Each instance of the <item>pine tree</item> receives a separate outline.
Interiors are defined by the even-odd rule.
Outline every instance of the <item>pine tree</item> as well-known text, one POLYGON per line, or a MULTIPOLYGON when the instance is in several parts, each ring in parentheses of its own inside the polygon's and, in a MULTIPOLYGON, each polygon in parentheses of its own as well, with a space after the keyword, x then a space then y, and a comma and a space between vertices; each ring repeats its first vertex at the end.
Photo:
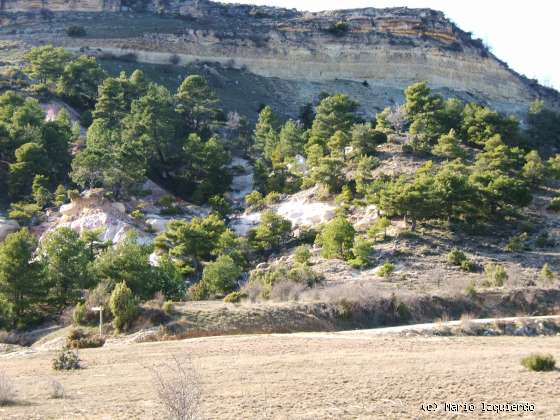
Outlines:
POLYGON ((355 114, 359 104, 345 95, 339 94, 324 98, 317 107, 315 119, 314 119, 306 149, 316 144, 326 148, 328 140, 338 131, 345 133, 349 133, 353 124, 356 122, 357 118, 355 114))
POLYGON ((83 55, 66 65, 57 83, 57 92, 66 97, 73 103, 78 106, 84 108, 89 108, 94 106, 98 93, 98 87, 101 82, 106 76, 106 74, 94 57, 83 55))
POLYGON ((191 75, 186 78, 179 87, 176 94, 177 113, 182 116, 186 124, 188 130, 199 132, 204 126, 209 124, 215 117, 216 113, 216 107, 219 101, 208 85, 207 81, 202 77, 198 75, 191 75))
POLYGON ((36 203, 40 208, 44 208, 50 203, 52 199, 52 195, 49 190, 49 180, 46 176, 42 175, 36 175, 33 180, 32 187, 32 194, 34 199, 36 203))
POLYGON ((110 308, 113 315, 113 325, 118 332, 127 330, 137 315, 138 309, 137 301, 133 294, 131 289, 127 287, 126 281, 116 285, 110 297, 110 308))
POLYGON ((532 150, 525 157, 526 162, 522 169, 521 175, 529 182, 534 185, 536 185, 543 180, 546 172, 546 168, 539 154, 536 150, 532 150))
POLYGON ((463 158, 465 155, 464 150, 461 148, 459 139, 457 137, 454 129, 451 129, 448 134, 440 136, 437 143, 432 150, 432 153, 437 156, 444 157, 450 159, 463 158))
POLYGON ((318 237, 318 244, 322 246, 322 255, 326 258, 347 258, 351 256, 351 250, 354 244, 355 230, 350 222, 343 216, 338 216, 325 225, 325 226, 318 237))
POLYGON ((37 246, 37 240, 26 228, 11 234, 0 244, 0 296, 9 304, 13 317, 11 321, 12 329, 19 325, 25 327, 27 323, 38 318, 39 314, 37 305, 45 298, 46 290, 41 263, 33 257, 37 246))
POLYGON ((70 58, 70 54, 62 48, 56 48, 51 45, 45 45, 33 48, 26 54, 26 58, 29 64, 25 69, 25 72, 31 77, 38 80, 41 83, 54 82, 63 72, 66 64, 70 58))
POLYGON ((49 287, 49 298, 55 306, 63 307, 69 304, 75 304, 81 296, 82 291, 91 285, 91 281, 88 264, 90 260, 86 244, 77 233, 69 228, 61 227, 49 233, 42 242, 39 251, 46 270, 49 287))

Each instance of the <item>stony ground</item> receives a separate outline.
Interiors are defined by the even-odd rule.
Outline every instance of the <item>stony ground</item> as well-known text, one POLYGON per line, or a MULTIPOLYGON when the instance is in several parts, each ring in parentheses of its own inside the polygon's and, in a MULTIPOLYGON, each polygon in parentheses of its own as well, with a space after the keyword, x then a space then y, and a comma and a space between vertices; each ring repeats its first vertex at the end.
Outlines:
MULTIPOLYGON (((376 336, 365 333, 309 333, 288 335, 263 335, 205 338, 167 342, 121 345, 79 351, 86 368, 64 374, 51 370, 51 351, 0 357, 0 365, 14 381, 18 391, 16 404, 0 408, 0 417, 5 419, 80 418, 105 419, 130 418, 141 419, 164 418, 154 390, 151 369, 174 356, 189 356, 201 379, 203 418, 221 419, 260 418, 291 419, 439 418, 443 413, 428 414, 421 409, 423 403, 466 402, 475 403, 477 418, 493 418, 497 416, 480 412, 481 403, 529 402, 535 404, 536 410, 525 418, 560 418, 560 372, 538 373, 526 371, 519 363, 520 358, 531 352, 549 352, 560 360, 560 337, 414 337, 376 336), (64 399, 49 398, 49 381, 53 378, 61 382, 67 392, 64 399)), ((519 417, 510 413, 501 418, 519 417)))

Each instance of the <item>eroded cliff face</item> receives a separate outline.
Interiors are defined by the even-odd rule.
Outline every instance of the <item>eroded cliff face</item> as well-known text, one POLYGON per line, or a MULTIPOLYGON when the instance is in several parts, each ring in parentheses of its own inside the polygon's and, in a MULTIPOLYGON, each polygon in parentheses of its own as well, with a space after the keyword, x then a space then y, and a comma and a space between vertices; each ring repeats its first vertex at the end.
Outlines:
MULTIPOLYGON (((485 101, 502 109, 509 108, 518 112, 536 97, 544 98, 551 106, 560 107, 558 94, 516 74, 490 53, 482 44, 457 27, 440 12, 427 9, 392 8, 388 9, 364 9, 309 13, 292 10, 242 5, 227 5, 206 1, 176 0, 5 0, 1 3, 4 12, 45 9, 55 12, 103 12, 93 19, 91 13, 57 13, 41 18, 47 22, 32 25, 25 32, 16 30, 30 43, 47 42, 99 55, 128 56, 140 61, 158 64, 187 64, 195 62, 209 62, 242 69, 263 77, 297 81, 322 82, 345 80, 363 83, 378 90, 382 88, 401 89, 418 80, 427 80, 436 89, 446 89, 485 101), (89 35, 83 38, 67 38, 61 28, 70 23, 84 25, 89 35), (138 19, 131 18, 130 13, 138 14, 138 19), (103 25, 103 20, 111 22, 111 26, 103 25)), ((9 13, 3 18, 7 28, 11 26, 9 13)))
POLYGON ((122 6, 121 0, 2 0, 0 3, 0 9, 5 12, 23 12, 44 10, 57 11, 78 11, 89 12, 116 11, 120 10, 122 6))

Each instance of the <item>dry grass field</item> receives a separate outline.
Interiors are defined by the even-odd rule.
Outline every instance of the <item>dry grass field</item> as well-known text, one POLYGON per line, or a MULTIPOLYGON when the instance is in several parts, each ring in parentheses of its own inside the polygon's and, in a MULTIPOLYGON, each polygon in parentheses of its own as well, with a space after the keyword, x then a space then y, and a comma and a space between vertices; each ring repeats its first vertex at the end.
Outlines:
MULTIPOLYGON (((431 418, 435 417, 464 418, 440 411, 432 414, 421 411, 421 403, 475 402, 477 418, 497 418, 494 414, 480 412, 480 403, 531 402, 537 409, 523 418, 560 419, 560 370, 544 373, 529 372, 520 365, 520 358, 532 352, 549 352, 560 360, 560 337, 424 337, 376 336, 363 332, 343 333, 313 333, 208 337, 185 340, 136 344, 113 344, 104 348, 80 350, 85 369, 61 373, 51 369, 52 352, 0 355, 0 366, 12 379, 17 389, 16 403, 0 408, 1 419, 38 419, 46 418, 75 419, 141 419, 164 418, 153 385, 152 368, 174 356, 181 357, 188 355, 200 376, 203 418, 220 419, 308 419, 431 418), (62 399, 51 399, 49 383, 54 378, 64 386, 66 396, 62 399)), ((520 415, 505 413, 501 418, 516 418, 520 415)))

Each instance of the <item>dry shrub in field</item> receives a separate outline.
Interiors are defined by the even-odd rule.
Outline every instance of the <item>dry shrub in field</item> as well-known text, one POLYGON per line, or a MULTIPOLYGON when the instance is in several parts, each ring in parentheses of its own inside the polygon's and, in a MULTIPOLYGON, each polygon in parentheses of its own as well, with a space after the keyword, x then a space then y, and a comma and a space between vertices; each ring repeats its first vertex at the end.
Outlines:
POLYGON ((200 379, 189 358, 179 359, 173 356, 171 361, 152 367, 153 383, 157 394, 167 413, 170 418, 176 420, 192 420, 200 418, 200 379))
POLYGON ((49 382, 49 392, 50 398, 55 399, 60 399, 64 398, 65 394, 64 388, 62 384, 58 381, 55 379, 50 379, 49 382))
POLYGON ((72 370, 81 368, 80 363, 78 352, 67 348, 62 348, 56 355, 52 362, 53 369, 58 370, 72 370))
POLYGON ((74 329, 70 331, 68 337, 67 335, 66 347, 72 349, 95 348, 103 346, 105 342, 105 338, 101 336, 87 333, 79 329, 74 329))
POLYGON ((476 319, 474 315, 469 313, 465 313, 461 315, 460 321, 461 321, 460 325, 460 329, 463 334, 468 335, 478 335, 482 328, 480 325, 472 320, 476 319))
POLYGON ((15 396, 15 391, 14 386, 10 378, 6 374, 6 373, 0 370, 0 406, 9 405, 7 404, 13 403, 15 396))
POLYGON ((270 299, 274 301, 295 301, 299 300, 299 298, 303 291, 307 289, 307 285, 285 280, 279 282, 272 287, 270 294, 270 299))

